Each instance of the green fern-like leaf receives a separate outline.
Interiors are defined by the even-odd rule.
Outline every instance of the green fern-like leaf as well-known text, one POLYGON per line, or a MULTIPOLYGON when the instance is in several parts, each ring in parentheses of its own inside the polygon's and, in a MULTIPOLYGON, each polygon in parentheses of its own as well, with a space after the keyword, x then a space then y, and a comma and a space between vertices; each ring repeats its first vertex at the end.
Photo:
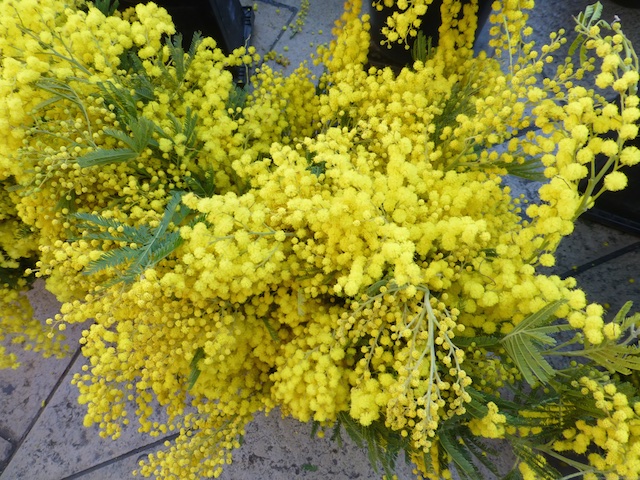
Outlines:
POLYGON ((150 239, 150 229, 145 225, 134 227, 114 219, 95 214, 81 213, 76 213, 71 216, 81 222, 77 224, 77 228, 84 231, 84 238, 90 239, 103 240, 126 241, 141 244, 147 243, 150 239))
POLYGON ((464 433, 463 438, 465 446, 474 457, 476 462, 481 464, 497 478, 500 476, 499 472, 492 458, 497 458, 498 452, 494 449, 488 447, 481 442, 479 438, 472 435, 470 431, 467 429, 461 431, 464 433))
POLYGON ((66 100, 82 108, 85 108, 83 102, 71 85, 64 81, 51 78, 40 78, 35 84, 38 88, 50 93, 52 97, 40 103, 35 109, 40 109, 45 107, 60 100, 66 100))
POLYGON ((83 168, 125 162, 136 159, 141 152, 154 142, 152 135, 157 128, 152 121, 145 118, 129 118, 127 125, 131 132, 131 135, 125 132, 111 129, 103 129, 105 134, 123 142, 128 148, 103 149, 99 148, 82 156, 77 159, 78 164, 83 168))
POLYGON ((499 344, 500 338, 496 336, 484 336, 464 337, 460 337, 456 336, 454 339, 454 343, 459 347, 474 347, 483 348, 495 346, 499 344))
POLYGON ((498 162, 491 164, 499 168, 504 168, 508 174, 528 180, 537 181, 545 181, 546 179, 544 172, 545 167, 539 157, 529 157, 520 163, 518 162, 498 162))
POLYGON ((204 350, 202 347, 198 347, 195 352, 194 356, 191 361, 190 366, 191 370, 189 376, 187 380, 187 390, 191 390, 197 381, 201 372, 198 366, 199 361, 204 358, 204 350))
POLYGON ((185 114, 184 122, 183 122, 170 112, 168 115, 169 119, 172 121, 173 127, 170 131, 166 131, 157 126, 156 129, 160 136, 168 139, 173 140, 176 134, 181 134, 185 136, 184 146, 186 147, 186 152, 184 158, 179 159, 182 161, 192 157, 199 151, 199 141, 197 135, 196 129, 198 122, 198 115, 192 111, 190 107, 187 107, 185 114))
POLYGON ((157 242, 149 256, 148 261, 149 265, 154 265, 170 255, 183 242, 179 231, 174 231, 169 233, 162 239, 157 242))
MULTIPOLYGON (((576 20, 577 24, 585 31, 587 31, 594 25, 601 23, 610 28, 608 24, 601 19, 603 8, 603 6, 599 1, 594 4, 587 6, 585 10, 579 14, 576 20)), ((579 47, 579 56, 581 64, 584 64, 587 60, 587 53, 586 42, 587 38, 580 32, 570 46, 568 54, 572 56, 579 47)))
POLYGON ((349 437, 361 448, 366 448, 369 460, 376 473, 381 468, 388 479, 394 476, 398 457, 401 451, 408 451, 410 447, 409 442, 406 438, 402 437, 399 433, 388 428, 381 421, 376 421, 368 426, 364 426, 355 420, 346 412, 342 412, 338 417, 338 423, 336 426, 338 432, 334 431, 332 438, 339 438, 339 430, 340 426, 344 428, 349 437))
POLYGON ((634 371, 640 371, 640 347, 634 343, 637 337, 636 326, 640 321, 640 313, 631 316, 627 316, 632 306, 632 302, 627 302, 616 315, 612 322, 618 325, 622 334, 620 339, 612 339, 606 338, 601 344, 588 346, 584 350, 576 352, 608 370, 612 373, 617 372, 624 375, 629 375, 634 371))
POLYGON ((227 110, 231 109, 235 111, 237 108, 241 108, 245 105, 249 92, 248 88, 234 84, 234 85, 229 95, 226 106, 227 110))
POLYGON ((530 447, 526 441, 513 437, 509 439, 515 454, 522 462, 527 464, 536 475, 535 479, 542 480, 556 480, 562 477, 562 476, 556 469, 552 467, 538 454, 530 447))
POLYGON ((115 115, 117 120, 122 124, 128 124, 131 120, 138 117, 138 113, 137 100, 132 93, 131 89, 119 86, 110 81, 106 81, 99 84, 100 89, 106 105, 113 105, 115 115))
POLYGON ((139 253, 134 249, 128 246, 125 246, 120 248, 106 252, 97 260, 91 262, 83 273, 88 275, 112 268, 116 268, 128 263, 136 259, 139 253))
POLYGON ((432 42, 432 38, 425 35, 423 31, 419 30, 418 32, 411 51, 412 58, 414 62, 416 61, 425 62, 432 56, 433 52, 432 42))
POLYGON ((119 5, 119 1, 117 0, 113 1, 109 0, 94 0, 95 7, 99 10, 106 16, 111 16, 117 9, 119 5))
POLYGON ((609 347, 603 346, 587 353, 586 356, 601 366, 613 373, 617 372, 624 375, 629 375, 634 371, 640 370, 640 349, 638 346, 618 345, 610 345, 609 347))
POLYGON ((474 463, 473 457, 469 449, 461 442, 459 438, 452 429, 440 428, 438 434, 438 440, 443 449, 446 453, 451 461, 455 464, 457 472, 463 480, 474 480, 480 478, 480 473, 477 467, 474 463))
POLYGON ((138 157, 138 153, 128 148, 106 149, 99 148, 82 156, 77 159, 78 164, 83 168, 110 164, 115 163, 123 163, 134 159, 138 157))
POLYGON ((131 150, 139 154, 149 145, 153 134, 157 127, 151 120, 142 117, 138 119, 138 118, 129 119, 127 126, 131 130, 131 135, 122 131, 105 128, 103 132, 107 135, 122 141, 131 150))
POLYGON ((194 32, 188 53, 182 48, 183 39, 182 35, 178 34, 167 40, 166 44, 169 54, 169 58, 158 63, 162 73, 162 78, 167 82, 175 89, 179 88, 180 84, 183 82, 187 72, 194 57, 196 49, 202 40, 201 32, 194 32), (173 66, 173 75, 168 68, 169 65, 173 66))
POLYGON ((280 338, 277 331, 270 323, 267 318, 263 316, 262 318, 264 325, 273 341, 280 343, 280 338))
MULTIPOLYGON (((132 263, 128 270, 128 276, 133 275, 134 278, 148 268, 156 264, 151 260, 159 247, 166 248, 164 235, 171 223, 180 224, 188 212, 188 208, 184 205, 179 211, 175 211, 181 202, 182 192, 174 192, 165 209, 165 212, 159 225, 155 231, 151 240, 140 248, 140 254, 132 263)), ((178 236, 174 237, 173 248, 171 251, 175 250, 182 242, 182 238, 178 236)))
POLYGON ((207 169, 197 169, 189 176, 184 177, 185 180, 190 191, 201 197, 211 197, 215 192, 215 172, 212 165, 208 165, 207 169))
POLYGON ((556 340, 547 334, 560 332, 569 325, 551 325, 552 314, 566 301, 560 300, 551 303, 540 310, 532 314, 521 322, 508 334, 502 339, 501 343, 515 364, 519 369, 523 377, 531 386, 538 382, 545 383, 555 375, 555 369, 544 359, 541 348, 545 345, 556 345, 556 340))
POLYGON ((105 288, 121 282, 128 283, 132 282, 147 269, 151 268, 174 251, 182 244, 183 240, 178 231, 167 232, 171 224, 177 226, 182 223, 190 212, 186 206, 181 204, 182 192, 173 192, 172 196, 166 207, 160 223, 154 230, 145 225, 135 227, 129 226, 115 220, 92 214, 75 214, 74 217, 82 221, 77 227, 85 229, 84 238, 100 240, 112 240, 126 243, 126 245, 105 252, 100 258, 90 263, 84 274, 93 274, 110 268, 121 268, 118 276, 104 285, 105 288), (130 243, 134 243, 138 246, 134 249, 130 243))

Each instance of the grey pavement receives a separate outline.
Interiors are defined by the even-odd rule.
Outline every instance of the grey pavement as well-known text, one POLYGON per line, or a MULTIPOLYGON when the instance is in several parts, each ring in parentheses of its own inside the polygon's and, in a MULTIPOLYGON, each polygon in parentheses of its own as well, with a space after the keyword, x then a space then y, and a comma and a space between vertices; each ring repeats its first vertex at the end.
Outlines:
MULTIPOLYGON (((68 333, 72 354, 64 360, 45 359, 34 353, 22 354, 23 364, 19 370, 0 371, 0 480, 87 480, 130 479, 139 459, 162 447, 163 439, 154 439, 137 433, 134 428, 124 432, 119 440, 101 439, 96 428, 85 428, 82 424, 84 409, 76 403, 77 390, 70 383, 72 375, 80 369, 84 361, 76 345, 82 327, 74 327, 68 333)), ((244 444, 234 455, 234 463, 225 470, 222 480, 359 479, 381 478, 369 466, 366 453, 348 441, 342 448, 327 439, 310 438, 310 426, 273 414, 268 417, 258 417, 248 429, 244 444)), ((574 269, 578 280, 593 301, 608 302, 613 310, 629 299, 640 305, 640 248, 628 248, 640 241, 640 237, 587 221, 580 220, 574 233, 561 244, 555 274, 574 269)), ((290 59, 289 71, 308 57, 318 44, 329 40, 331 27, 342 11, 343 0, 312 0, 304 29, 295 35, 281 27, 292 23, 300 9, 300 0, 257 1, 252 41, 261 53, 274 49, 290 59)), ((571 25, 571 17, 593 2, 578 0, 539 0, 531 19, 538 39, 547 38, 550 31, 571 25)), ((606 0, 604 18, 611 21, 616 14, 640 48, 640 11, 621 7, 606 0)), ((58 311, 58 304, 39 281, 29 295, 40 319, 51 317, 58 311)), ((403 466, 398 473, 401 480, 412 478, 411 468, 403 466)), ((507 457, 495 461, 508 465, 507 457)), ((250 0, 242 3, 252 5, 250 0)))

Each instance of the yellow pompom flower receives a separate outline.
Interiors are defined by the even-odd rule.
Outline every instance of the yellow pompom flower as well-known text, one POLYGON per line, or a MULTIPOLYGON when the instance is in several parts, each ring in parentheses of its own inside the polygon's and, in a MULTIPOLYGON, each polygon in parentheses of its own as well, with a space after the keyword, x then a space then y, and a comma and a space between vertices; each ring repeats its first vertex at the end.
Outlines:
POLYGON ((616 191, 623 190, 627 185, 628 180, 626 175, 623 172, 617 171, 607 174, 604 178, 604 185, 607 190, 612 191, 616 191))

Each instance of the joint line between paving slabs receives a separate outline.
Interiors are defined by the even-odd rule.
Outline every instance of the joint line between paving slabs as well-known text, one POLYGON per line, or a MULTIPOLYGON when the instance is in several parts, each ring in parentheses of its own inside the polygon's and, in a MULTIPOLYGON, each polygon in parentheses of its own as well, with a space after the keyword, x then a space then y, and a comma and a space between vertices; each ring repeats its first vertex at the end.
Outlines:
POLYGON ((78 479, 87 474, 95 471, 124 459, 153 448, 162 445, 167 441, 171 441, 177 438, 180 434, 173 434, 161 439, 157 440, 150 444, 142 446, 113 458, 71 475, 60 480, 73 480, 78 479))
POLYGON ((16 443, 16 441, 11 439, 11 435, 6 431, 6 429, 0 427, 0 439, 1 439, 7 442, 13 446, 10 448, 14 449, 13 448, 16 443))
MULTIPOLYGON (((271 0, 257 0, 262 3, 279 8, 283 8, 288 10, 292 12, 291 15, 285 25, 290 25, 298 14, 298 8, 294 7, 271 0)), ((269 50, 273 50, 275 46, 282 38, 286 31, 281 29, 274 42, 270 45, 269 50)))
POLYGON ((285 8, 295 12, 297 12, 298 8, 285 4, 279 2, 274 0, 257 0, 259 4, 260 3, 263 3, 280 8, 285 8))
POLYGON ((566 271, 560 275, 560 278, 565 279, 569 277, 574 277, 589 270, 628 253, 631 253, 637 250, 640 250, 640 241, 639 241, 620 249, 579 266, 566 271))
POLYGON ((37 415, 33 418, 25 432, 16 444, 11 441, 13 447, 11 452, 4 464, 5 468, 9 466, 14 457, 17 453, 46 408, 49 404, 60 386, 63 380, 67 375, 80 355, 81 351, 81 347, 78 347, 72 356, 68 364, 56 382, 49 394, 39 408, 37 415))

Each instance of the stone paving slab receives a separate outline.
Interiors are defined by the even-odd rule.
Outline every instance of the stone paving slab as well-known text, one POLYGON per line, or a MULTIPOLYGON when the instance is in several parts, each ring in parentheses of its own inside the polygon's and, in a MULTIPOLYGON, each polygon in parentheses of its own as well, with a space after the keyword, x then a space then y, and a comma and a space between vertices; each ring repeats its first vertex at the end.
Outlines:
POLYGON ((296 16, 299 10, 295 5, 289 5, 279 2, 252 2, 242 1, 243 6, 251 6, 255 3, 257 6, 254 10, 255 19, 249 44, 255 46, 259 54, 263 55, 276 47, 276 45, 285 34, 281 27, 292 22, 296 16))
POLYGON ((131 473, 139 467, 139 462, 145 458, 148 454, 153 453, 161 449, 164 440, 160 440, 154 444, 135 449, 105 462, 96 465, 60 480, 107 480, 111 479, 118 480, 138 480, 144 477, 136 476, 131 473))
POLYGON ((576 224, 574 232, 561 242, 556 252, 556 264, 552 271, 558 275, 592 263, 600 259, 640 242, 640 237, 627 233, 614 230, 592 221, 579 219, 576 224))
POLYGON ((286 64, 270 62, 272 66, 286 73, 290 73, 305 61, 314 74, 318 75, 322 71, 322 67, 312 65, 311 57, 319 45, 326 44, 332 39, 331 32, 335 22, 339 18, 343 11, 344 0, 311 0, 305 23, 300 32, 295 29, 295 24, 301 13, 301 0, 270 0, 254 2, 243 0, 243 5, 249 5, 258 4, 255 13, 255 21, 252 34, 252 43, 261 56, 273 50, 286 59, 286 64))
MULTIPOLYGON (((9 345, 8 349, 13 351, 18 355, 22 365, 16 370, 3 370, 0 374, 0 436, 15 444, 20 441, 25 434, 37 415, 69 365, 70 357, 61 359, 52 358, 44 359, 40 353, 19 351, 15 346, 9 345)), ((38 280, 28 295, 34 310, 34 317, 43 320, 59 312, 59 304, 52 294, 44 289, 44 282, 38 280)), ((76 325, 66 330, 65 334, 67 338, 66 344, 70 347, 71 353, 75 352, 78 347, 77 340, 81 337, 82 325, 76 325)), ((3 463, 0 456, 0 468, 3 463)))
POLYGON ((76 356, 72 367, 63 379, 49 402, 40 415, 6 468, 0 475, 0 480, 27 479, 39 479, 46 471, 46 480, 62 479, 129 452, 134 449, 154 443, 156 439, 137 432, 138 425, 133 418, 130 425, 123 427, 121 439, 115 440, 100 437, 97 425, 87 428, 83 426, 85 408, 76 402, 78 393, 77 388, 70 383, 74 374, 79 372, 86 361, 82 356, 76 356))
POLYGON ((14 448, 11 442, 4 438, 0 437, 0 463, 4 463, 8 460, 10 455, 14 448))
POLYGON ((592 268, 576 276, 578 283, 584 286, 587 293, 587 297, 590 302, 596 302, 609 305, 608 311, 610 316, 615 314, 628 301, 634 301, 632 312, 640 311, 640 250, 624 255, 592 268))
MULTIPOLYGON (((277 411, 267 416, 261 416, 248 426, 244 444, 234 454, 234 463, 227 467, 220 480, 250 479, 279 480, 299 479, 312 480, 337 479, 373 479, 382 477, 371 468, 366 454, 352 442, 343 431, 342 438, 344 442, 341 446, 329 438, 331 432, 324 438, 311 437, 311 425, 301 423, 290 418, 281 418, 277 411)), ((413 478, 410 467, 404 463, 402 456, 398 463, 398 476, 400 480, 413 478)))

